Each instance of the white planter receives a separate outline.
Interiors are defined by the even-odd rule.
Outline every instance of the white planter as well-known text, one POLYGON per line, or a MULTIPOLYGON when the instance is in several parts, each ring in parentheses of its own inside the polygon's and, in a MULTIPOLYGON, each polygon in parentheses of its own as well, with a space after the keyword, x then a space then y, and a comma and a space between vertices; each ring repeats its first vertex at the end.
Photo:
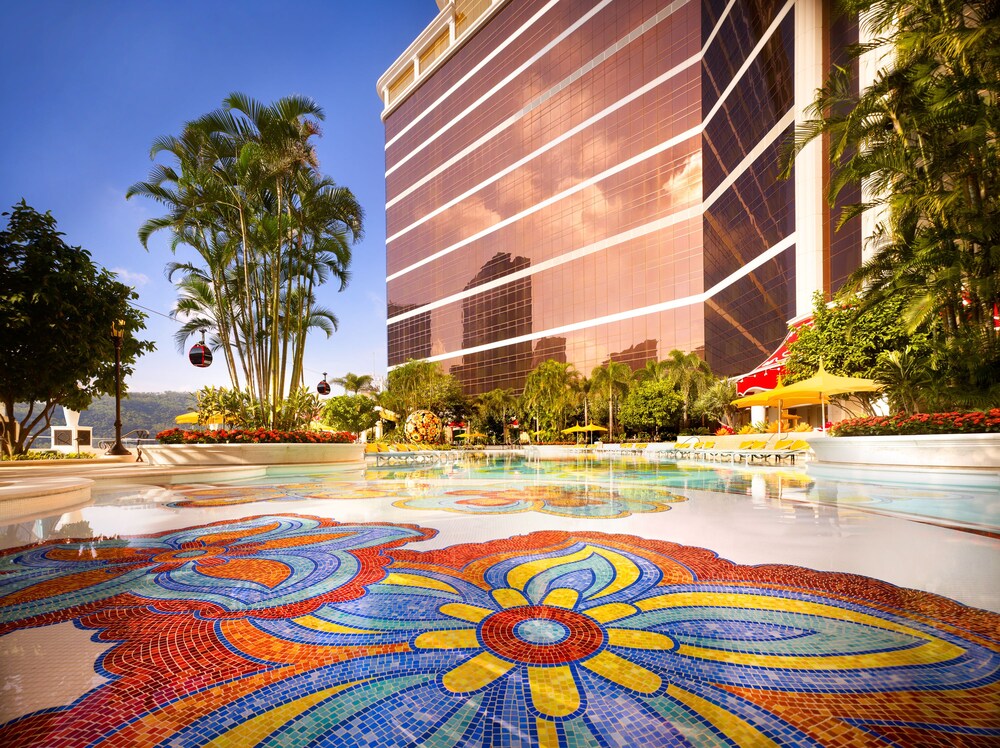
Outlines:
POLYGON ((364 446, 359 444, 172 444, 143 446, 144 459, 152 465, 276 465, 335 464, 364 466, 364 446))
POLYGON ((887 478, 904 479, 905 475, 924 480, 972 480, 978 484, 1000 486, 1000 434, 931 434, 933 435, 833 437, 811 440, 810 444, 816 455, 816 460, 808 466, 808 472, 819 477, 829 477, 846 471, 860 475, 877 473, 887 478))
POLYGON ((79 427, 79 423, 81 412, 68 409, 64 406, 62 406, 63 415, 66 422, 66 426, 76 431, 79 427))

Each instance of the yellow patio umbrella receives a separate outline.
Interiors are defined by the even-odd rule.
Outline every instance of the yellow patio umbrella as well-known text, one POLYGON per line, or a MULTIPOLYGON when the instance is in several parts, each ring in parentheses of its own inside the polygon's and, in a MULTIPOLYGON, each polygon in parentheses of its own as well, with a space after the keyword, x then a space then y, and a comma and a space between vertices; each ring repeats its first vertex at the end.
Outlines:
MULTIPOLYGON (((740 408, 746 408, 756 406, 772 407, 777 406, 779 410, 778 432, 780 436, 782 420, 781 412, 784 408, 810 404, 814 404, 818 401, 816 397, 807 393, 797 393, 790 391, 790 388, 779 383, 774 389, 760 392, 734 400, 732 404, 740 408)), ((820 402, 826 403, 824 398, 820 395, 820 402)))
POLYGON ((583 431, 588 432, 588 443, 590 438, 589 436, 589 432, 603 432, 609 430, 605 428, 594 424, 588 424, 579 428, 583 431))
POLYGON ((561 433, 565 434, 578 433, 583 433, 588 431, 587 427, 582 427, 578 425, 573 426, 562 430, 561 433))
POLYGON ((874 380, 865 378, 840 376, 827 372, 821 362, 817 373, 806 379, 784 387, 784 391, 789 395, 795 398, 812 398, 813 402, 819 402, 823 405, 822 417, 825 431, 826 418, 825 411, 826 398, 832 395, 844 394, 854 392, 876 392, 884 387, 874 380))
MULTIPOLYGON (((175 418, 175 423, 180 425, 193 424, 199 424, 199 412, 189 412, 184 414, 180 415, 175 418)), ((208 421, 209 425, 221 425, 225 423, 220 416, 213 416, 208 421)))

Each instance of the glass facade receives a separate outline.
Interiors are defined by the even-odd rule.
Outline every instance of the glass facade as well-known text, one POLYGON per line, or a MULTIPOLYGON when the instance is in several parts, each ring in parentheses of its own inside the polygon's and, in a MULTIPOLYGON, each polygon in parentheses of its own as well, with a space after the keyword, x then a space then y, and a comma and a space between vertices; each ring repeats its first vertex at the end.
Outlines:
POLYGON ((736 374, 750 369, 778 345, 795 310, 795 218, 793 182, 776 180, 781 145, 793 128, 794 2, 598 0, 503 0, 490 18, 404 95, 386 112, 387 264, 389 365, 429 357, 457 376, 470 395, 501 386, 520 390, 528 372, 546 357, 569 362, 584 374, 613 358, 637 368, 675 348, 701 353, 718 373, 736 374))

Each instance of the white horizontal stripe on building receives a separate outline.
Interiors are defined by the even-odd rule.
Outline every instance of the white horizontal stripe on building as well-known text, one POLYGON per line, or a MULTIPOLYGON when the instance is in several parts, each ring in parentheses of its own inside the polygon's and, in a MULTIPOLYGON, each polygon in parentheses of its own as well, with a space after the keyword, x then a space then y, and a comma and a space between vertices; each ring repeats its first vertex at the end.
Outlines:
POLYGON ((519 343, 533 341, 545 337, 554 336, 602 325, 657 313, 704 302, 713 296, 741 279, 767 262, 775 258, 795 243, 795 233, 793 232, 735 272, 702 293, 630 310, 531 333, 487 344, 462 349, 421 359, 425 361, 436 362, 504 347, 519 343))
MULTIPOLYGON (((529 113, 571 85, 600 64, 691 1, 689 0, 677 0, 668 7, 620 39, 551 88, 544 92, 490 131, 420 180, 409 187, 386 204, 387 209, 448 167, 510 127, 529 113)), ((411 150, 406 156, 386 171, 387 177, 428 146, 492 95, 492 92, 481 98, 448 124, 411 150)))
POLYGON ((387 325, 401 321, 524 278, 661 230, 686 220, 698 217, 711 207, 759 157, 794 121, 795 113, 793 109, 788 111, 741 161, 703 202, 651 222, 571 251, 516 272, 421 306, 387 319, 387 325))
MULTIPOLYGON (((433 111, 511 44, 522 35, 538 20, 556 4, 559 0, 551 0, 520 28, 501 43, 441 96, 419 114, 391 139, 385 144, 385 150, 389 149, 396 141, 433 111)), ((603 0, 599 4, 504 79, 457 117, 454 121, 459 120, 522 72, 594 15, 613 1, 603 0)))
MULTIPOLYGON (((767 29, 709 112, 699 125, 601 173, 487 228, 387 276, 388 282, 488 235, 565 197, 569 196, 652 156, 686 139, 701 134, 723 105, 794 4, 794 0, 788 0, 767 29)), ((522 165, 557 142, 548 146, 544 146, 518 162, 434 210, 386 239, 387 245, 432 218, 522 165)), ((700 59, 718 30, 717 24, 701 52, 690 60, 700 59)), ((555 140, 562 143, 568 135, 564 135, 555 140)), ((669 71, 659 78, 670 75, 673 71, 669 71)), ((688 60, 677 67, 689 65, 688 60)), ((732 1, 727 7, 727 11, 732 5, 732 1)))

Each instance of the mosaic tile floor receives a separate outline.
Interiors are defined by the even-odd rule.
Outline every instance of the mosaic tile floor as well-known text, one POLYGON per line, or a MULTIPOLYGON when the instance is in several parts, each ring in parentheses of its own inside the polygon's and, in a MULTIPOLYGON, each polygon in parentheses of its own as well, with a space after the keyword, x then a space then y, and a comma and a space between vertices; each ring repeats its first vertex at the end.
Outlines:
POLYGON ((314 475, 228 486, 113 489, 83 511, 0 529, 0 538, 25 540, 0 554, 0 746, 288 746, 707 746, 1000 745, 1000 615, 921 589, 905 588, 873 576, 934 588, 937 573, 964 596, 996 610, 997 539, 816 504, 809 515, 779 501, 623 480, 612 482, 595 473, 584 483, 553 478, 442 481, 411 475, 335 484, 314 475), (928 567, 927 579, 878 558, 916 544, 928 567), (808 560, 818 544, 838 568, 820 571, 787 562, 808 560), (860 558, 852 550, 881 540, 881 548, 860 558), (958 565, 940 570, 950 555, 958 565))

